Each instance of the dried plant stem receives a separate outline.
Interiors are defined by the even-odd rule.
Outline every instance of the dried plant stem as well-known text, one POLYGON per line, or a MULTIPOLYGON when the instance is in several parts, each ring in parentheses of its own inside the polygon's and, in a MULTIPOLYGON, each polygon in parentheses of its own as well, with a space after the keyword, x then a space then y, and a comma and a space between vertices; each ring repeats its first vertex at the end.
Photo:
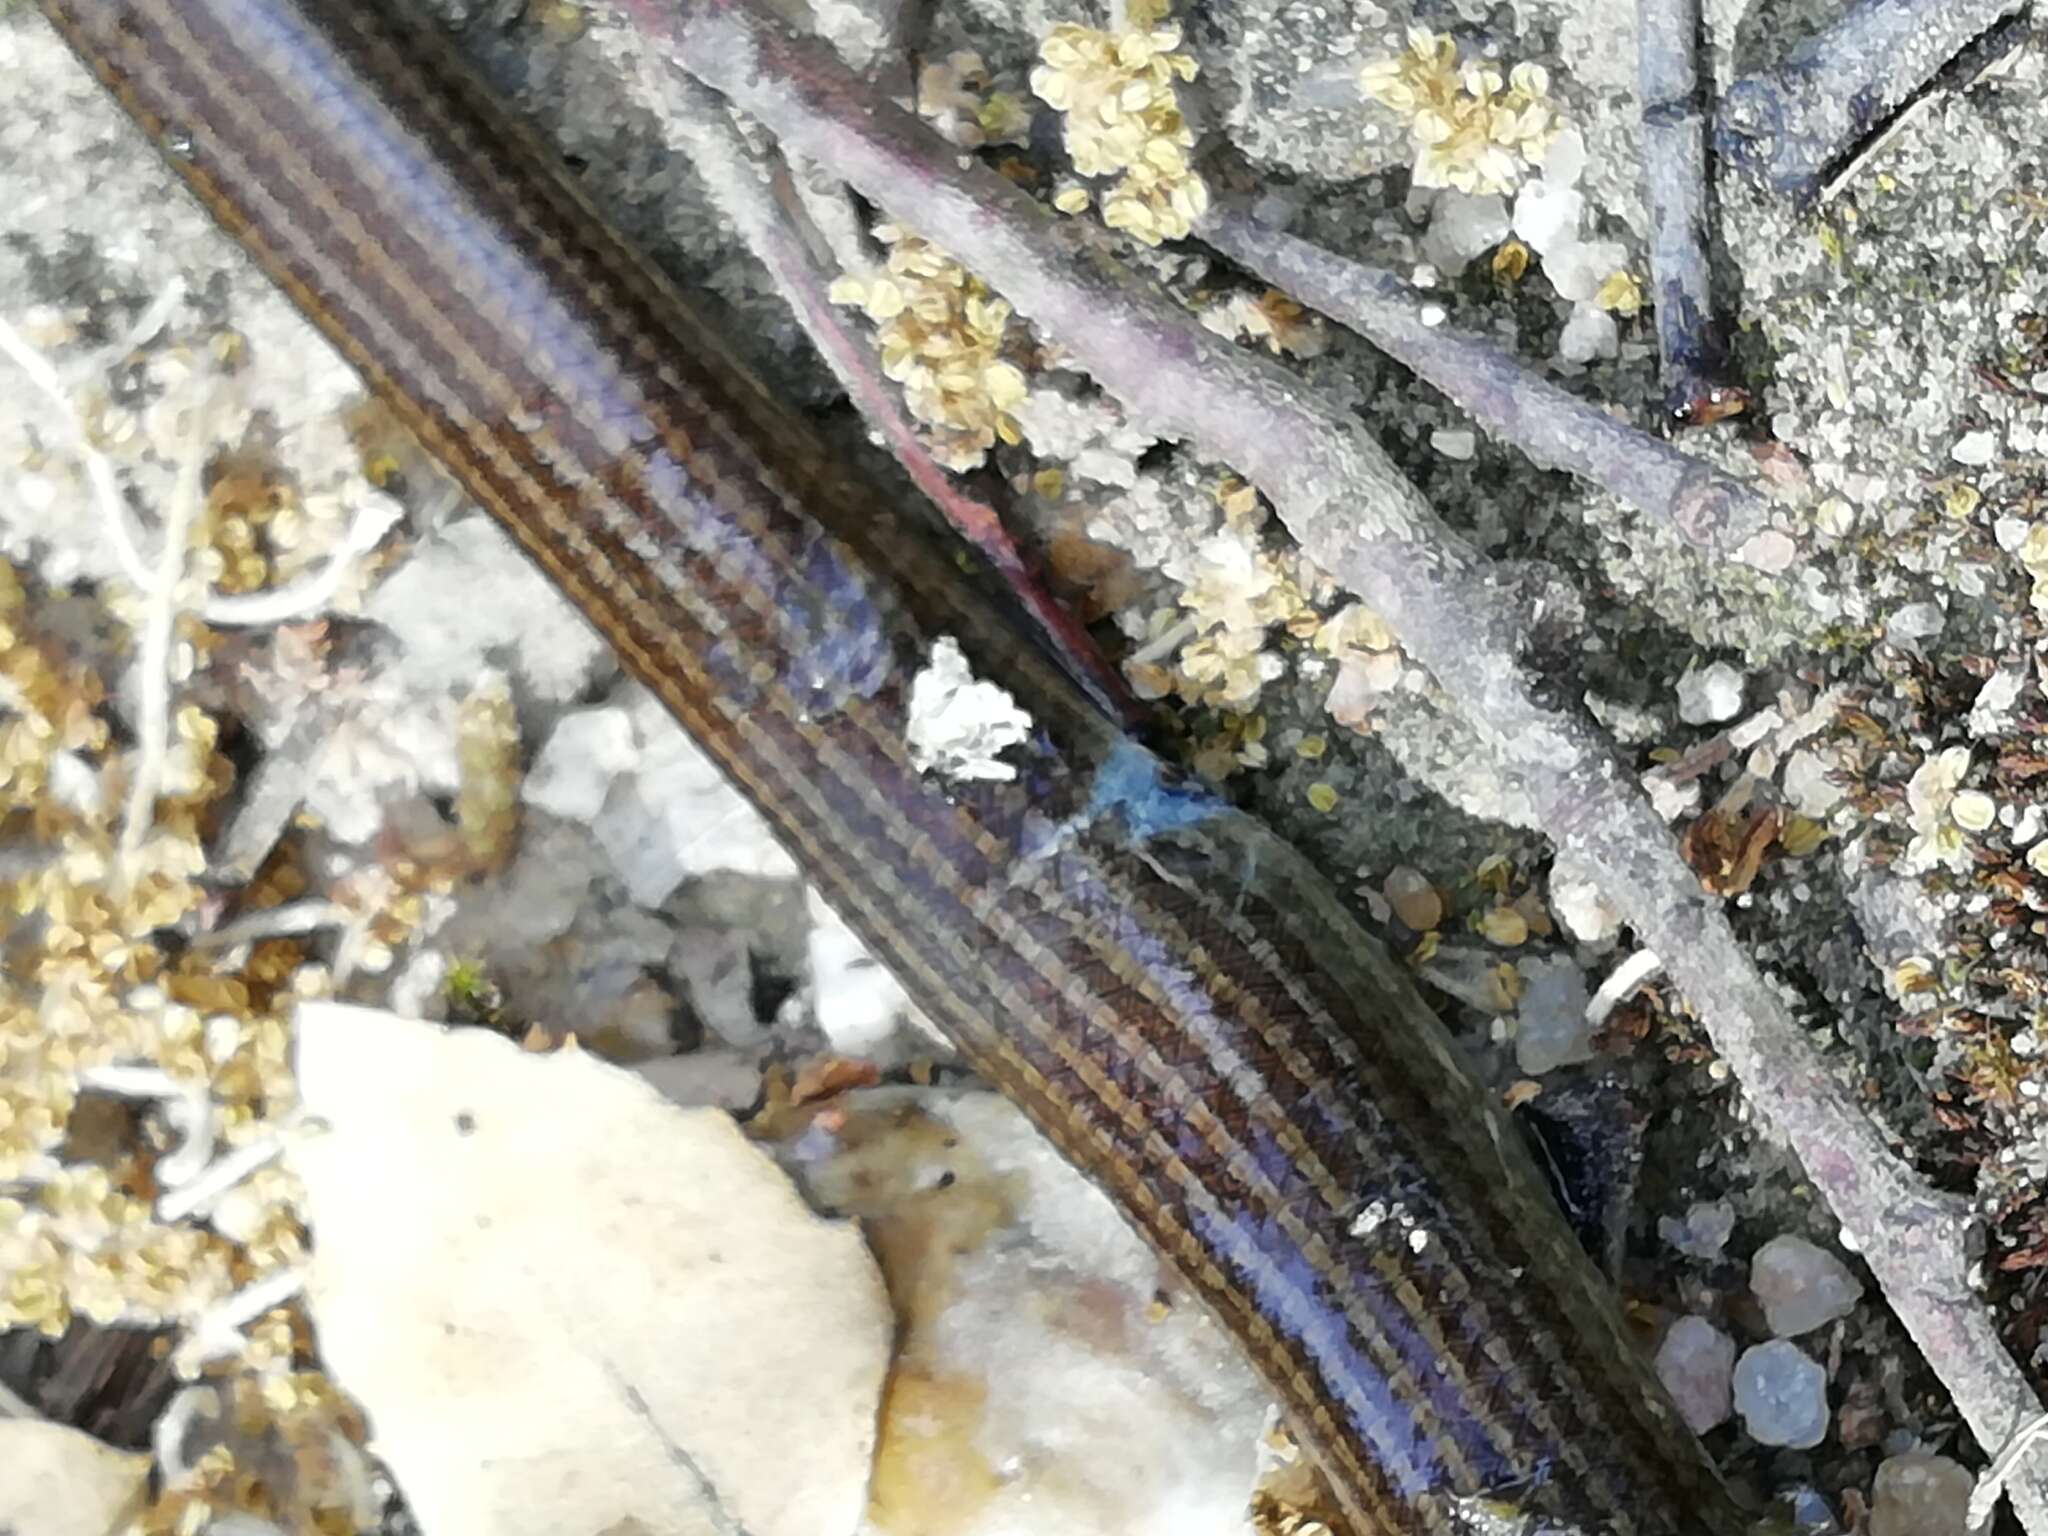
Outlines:
POLYGON ((202 476, 209 449, 193 442, 179 467, 161 531, 161 544, 153 588, 146 589, 147 612, 139 631, 137 747, 131 759, 130 782, 119 840, 120 877, 124 887, 137 876, 135 862, 154 819, 155 803, 168 750, 172 708, 172 655, 179 604, 178 588, 187 562, 192 528, 203 502, 202 476))
POLYGON ((1856 0, 1836 23, 1799 44, 1775 67, 1737 80, 1727 91, 1717 117, 1715 147, 1723 158, 1785 195, 1804 197, 1816 193, 1829 166, 1874 130, 1967 45, 2024 4, 2026 0, 1856 0))
POLYGON ((130 585, 145 596, 156 592, 157 577, 144 561, 110 460, 97 449, 57 372, 4 317, 0 317, 0 353, 22 370, 56 408, 59 419, 72 431, 96 506, 104 520, 109 542, 130 585))
POLYGON ((1650 221, 1649 252, 1652 294, 1666 407, 1674 423, 1697 424, 1738 412, 1747 398, 1726 386, 1726 348, 1713 304, 1708 253, 1708 174, 1705 114, 1697 62, 1701 28, 1700 0, 1638 0, 1638 77, 1642 119, 1645 189, 1650 221))
POLYGON ((992 506, 965 493, 928 452, 897 388, 881 374, 873 345, 850 330, 827 294, 832 276, 820 266, 809 232, 795 221, 802 216, 787 166, 761 167, 730 120, 724 99, 691 78, 680 81, 687 112, 676 124, 712 198, 766 268, 805 331, 874 434, 953 527, 987 559, 1038 626, 1066 669, 1107 711, 1129 720, 1136 711, 1119 675, 1083 626, 1052 596, 992 506), (779 200, 763 173, 780 175, 790 194, 779 200))
MULTIPOLYGON (((72 429, 76 448, 111 547, 129 584, 153 604, 165 601, 162 572, 152 572, 143 559, 111 461, 94 444, 57 371, 1 316, 0 353, 18 366, 57 408, 59 419, 72 429)), ((207 593, 195 611, 207 624, 228 627, 268 627, 319 611, 334 597, 358 556, 371 550, 400 515, 396 505, 373 503, 361 508, 346 535, 319 567, 288 587, 241 594, 207 593)), ((184 293, 175 283, 153 303, 113 356, 124 356, 153 337, 184 293)))
POLYGON ((1600 485, 1653 519, 1669 524, 1688 542, 1717 555, 1768 563, 1769 543, 1751 544, 1766 525, 1768 507, 1759 495, 1722 472, 1615 417, 1526 368, 1492 342, 1446 325, 1425 324, 1420 296, 1393 273, 1333 254, 1305 240, 1262 226, 1243 210, 1224 207, 1211 213, 1198 230, 1207 243, 1295 298, 1355 331, 1445 394, 1490 433, 1516 446, 1540 466, 1564 470, 1600 485))
MULTIPOLYGON (((811 156, 967 262, 1151 427, 1233 465, 1265 490, 1308 555, 1388 618, 1408 653, 1427 667, 1485 741, 1562 853, 1594 874, 1644 944, 1663 958, 1761 1115, 1792 1144, 1982 1443, 1997 1446, 2039 1407, 1968 1279, 1961 1203, 1937 1194, 1903 1163, 1734 936, 1719 902, 1705 894, 1648 802, 1587 719, 1539 700, 1517 650, 1529 624, 1510 583, 1446 526, 1349 415, 1308 398, 1288 372, 1208 332, 1186 311, 1069 232, 1021 190, 981 167, 961 168, 955 149, 873 95, 819 47, 735 0, 702 0, 676 13, 651 0, 615 0, 678 62, 761 121, 791 149, 811 156)), ((2048 1491, 2036 1474, 2012 1490, 2034 1536, 2048 1536, 2048 1491)))

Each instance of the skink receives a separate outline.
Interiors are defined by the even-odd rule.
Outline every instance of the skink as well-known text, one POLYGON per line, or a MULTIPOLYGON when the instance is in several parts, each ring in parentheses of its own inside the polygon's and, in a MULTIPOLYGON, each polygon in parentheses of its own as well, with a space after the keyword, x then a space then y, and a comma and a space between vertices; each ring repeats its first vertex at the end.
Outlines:
POLYGON ((1407 979, 1296 854, 1250 818, 1169 776, 1003 624, 984 597, 755 382, 648 262, 621 243, 539 143, 513 123, 439 38, 378 0, 42 0, 43 9, 213 213, 577 606, 760 810, 821 891, 977 1068, 1103 1188, 1234 1334, 1283 1404, 1359 1532, 1658 1536, 1736 1531, 1742 1521, 1627 1336, 1612 1298, 1567 1233, 1518 1143, 1407 979), (954 781, 906 741, 911 680, 946 636, 1030 710, 1035 734, 1003 757, 1014 779, 954 781))

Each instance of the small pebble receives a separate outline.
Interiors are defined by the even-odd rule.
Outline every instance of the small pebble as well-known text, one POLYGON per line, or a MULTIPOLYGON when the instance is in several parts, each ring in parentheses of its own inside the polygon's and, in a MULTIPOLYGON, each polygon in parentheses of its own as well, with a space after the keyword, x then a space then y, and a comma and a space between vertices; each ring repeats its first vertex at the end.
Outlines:
POLYGON ((1977 430, 1965 434, 1951 447, 1951 456, 1957 463, 1972 467, 1981 467, 1990 463, 1998 450, 1998 439, 1995 433, 1987 430, 1977 430))
POLYGON ((1544 150, 1541 166, 1543 180, 1553 186, 1572 187, 1579 181, 1587 161, 1587 152, 1583 137, 1577 128, 1565 128, 1554 135, 1544 150))
POLYGON ((1457 277, 1471 259, 1494 247, 1509 234, 1510 220, 1503 198, 1496 194, 1477 195, 1445 190, 1432 207, 1430 224, 1423 241, 1423 252, 1444 276, 1457 277))
POLYGON ((1583 972, 1568 956, 1554 955, 1524 960, 1518 968, 1525 987, 1519 1006, 1515 1041, 1517 1065, 1525 1075, 1535 1077, 1561 1066, 1591 1060, 1595 1053, 1586 1013, 1589 996, 1583 972))
POLYGON ((1702 1317, 1690 1316, 1679 1319, 1667 1333, 1654 1358, 1657 1374, 1675 1401, 1685 1422, 1697 1434, 1703 1434, 1727 1420, 1732 1413, 1732 1377, 1736 1359, 1735 1342, 1702 1317))
POLYGON ((1940 603, 1926 601, 1904 605, 1888 617, 1885 632, 1887 640, 1896 645, 1909 645, 1938 636, 1945 626, 1946 614, 1940 603))
POLYGON ((1677 695, 1680 718, 1686 723, 1697 725, 1722 722, 1733 718, 1742 707, 1745 678, 1739 670, 1725 661, 1717 661, 1688 673, 1678 682, 1677 695))
POLYGON ((1733 1388, 1735 1408, 1749 1434, 1761 1444, 1805 1450, 1819 1444, 1825 1436, 1829 1420, 1824 1368, 1791 1342, 1780 1339, 1745 1350, 1735 1365, 1733 1388))
POLYGON ((1643 785, 1649 794, 1653 808, 1661 819, 1669 823, 1692 810, 1700 801, 1700 787, 1697 780, 1691 779, 1675 782, 1660 774, 1653 773, 1644 776, 1643 785))
POLYGON ((1735 1213, 1726 1201, 1696 1202, 1689 1207, 1682 1220, 1669 1217, 1661 1218, 1658 1225, 1659 1235, 1676 1250, 1690 1257, 1706 1260, 1719 1259, 1734 1229, 1735 1213))
POLYGON ((1767 528, 1756 533, 1737 550, 1736 558, 1755 569, 1775 574, 1789 569, 1798 554, 1798 547, 1788 535, 1776 529, 1767 528))
POLYGON ((1610 240, 1571 244, 1560 250, 1545 253, 1544 270, 1559 296, 1579 305, 1597 305, 1602 289, 1615 272, 1626 267, 1627 248, 1610 240))
POLYGON ((1568 362, 1583 363, 1617 355, 1619 343, 1618 328, 1612 314, 1594 304, 1581 302, 1576 305, 1559 338, 1559 356, 1568 362))
POLYGON ((1874 1481, 1868 1536, 1963 1536, 1967 1528, 1967 1510, 1975 1479, 1968 1470, 1947 1457, 1917 1452, 1890 1457, 1879 1466, 1874 1481))
POLYGON ((1382 892, 1400 920, 1415 932, 1427 932, 1437 927, 1442 920, 1444 909, 1441 896, 1422 872, 1410 866, 1399 866, 1388 873, 1382 892))
POLYGON ((1468 461, 1474 457, 1476 450, 1476 434, 1470 430, 1452 430, 1438 429, 1431 433, 1431 446, 1444 457, 1456 461, 1468 461))
POLYGON ((1789 1496, 1781 1495, 1789 1505, 1791 1518, 1795 1529, 1802 1532, 1810 1532, 1817 1536, 1835 1536, 1841 1529, 1825 1496, 1817 1488, 1807 1485, 1795 1489, 1789 1496))
POLYGON ((1791 754, 1785 761, 1782 778, 1785 795, 1795 810, 1810 817, 1825 818, 1844 798, 1843 790, 1831 780, 1832 765, 1813 749, 1801 749, 1791 754))
POLYGON ((2023 667, 2006 667, 1993 674, 1980 688, 1972 705, 1969 720, 1971 735, 1979 737, 1997 735, 2009 729, 2013 722, 2013 709, 2025 684, 2027 673, 2023 667))
POLYGON ((1549 884, 1549 900, 1551 909, 1567 932, 1581 944, 1602 945, 1611 941, 1619 931, 1621 917, 1595 881, 1581 876, 1561 874, 1553 870, 1549 884))
POLYGON ((1855 508, 1844 498, 1837 496, 1824 500, 1815 512, 1815 525, 1826 536, 1838 538, 1843 537, 1853 529, 1856 518, 1855 508))
POLYGON ((1516 199, 1512 227, 1516 237, 1545 257, 1575 246, 1584 200, 1581 194, 1569 186, 1545 180, 1526 183, 1516 199))
POLYGON ((1805 1333, 1850 1313, 1862 1296, 1862 1285, 1844 1263, 1833 1254, 1802 1237, 1788 1234, 1773 1238, 1758 1249, 1751 1262, 1751 1289, 1762 1303, 1771 1332, 1782 1338, 1805 1333))

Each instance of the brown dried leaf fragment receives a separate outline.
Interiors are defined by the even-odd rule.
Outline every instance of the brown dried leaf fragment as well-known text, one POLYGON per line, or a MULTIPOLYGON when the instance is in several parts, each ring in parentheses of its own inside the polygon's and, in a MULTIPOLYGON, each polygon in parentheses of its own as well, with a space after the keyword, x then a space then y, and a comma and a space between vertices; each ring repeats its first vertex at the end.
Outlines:
POLYGON ((1681 844, 1682 854, 1710 892, 1724 896, 1737 895, 1748 889, 1757 875, 1767 850, 1776 841, 1783 823, 1782 813, 1774 807, 1750 812, 1729 812, 1716 808, 1704 814, 1687 829, 1681 844))

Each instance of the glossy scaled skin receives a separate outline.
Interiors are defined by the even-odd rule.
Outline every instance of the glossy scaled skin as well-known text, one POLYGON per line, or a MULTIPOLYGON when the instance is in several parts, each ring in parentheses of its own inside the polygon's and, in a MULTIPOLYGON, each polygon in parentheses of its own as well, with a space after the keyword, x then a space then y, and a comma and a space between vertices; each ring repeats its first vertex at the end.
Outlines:
POLYGON ((752 382, 434 40, 356 0, 45 0, 45 9, 210 207, 572 599, 768 818, 810 877, 969 1058, 1102 1186, 1231 1329, 1280 1397, 1360 1532, 1550 1532, 1650 1536, 1732 1531, 1739 1523, 1496 1111, 1466 1076, 1404 972, 1346 917, 1329 888, 1261 827, 1199 792, 1173 787, 1014 635, 948 563, 930 555, 752 382), (908 682, 940 634, 1016 692, 1040 727, 1012 783, 957 785, 916 769, 904 744, 908 682))

